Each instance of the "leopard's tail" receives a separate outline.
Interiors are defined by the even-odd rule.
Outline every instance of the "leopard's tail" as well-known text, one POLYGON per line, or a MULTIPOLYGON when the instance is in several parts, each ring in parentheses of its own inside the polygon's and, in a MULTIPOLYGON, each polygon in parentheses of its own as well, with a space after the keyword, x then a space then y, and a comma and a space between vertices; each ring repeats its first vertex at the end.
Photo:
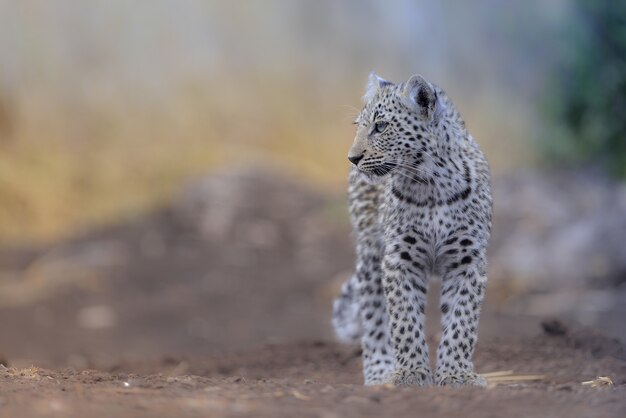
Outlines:
POLYGON ((360 314, 356 290, 357 279, 356 275, 354 275, 342 285, 340 295, 334 300, 333 307, 333 312, 332 323, 337 337, 341 342, 348 343, 358 342, 362 334, 360 314))

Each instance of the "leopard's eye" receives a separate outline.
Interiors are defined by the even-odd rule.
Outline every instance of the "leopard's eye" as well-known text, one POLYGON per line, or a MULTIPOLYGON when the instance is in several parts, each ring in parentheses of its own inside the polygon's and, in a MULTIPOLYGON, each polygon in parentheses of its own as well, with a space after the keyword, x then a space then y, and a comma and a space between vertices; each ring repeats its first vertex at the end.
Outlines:
POLYGON ((383 133, 386 129, 388 127, 388 123, 386 122, 382 122, 382 121, 380 122, 376 122, 375 127, 375 132, 378 133, 383 133))

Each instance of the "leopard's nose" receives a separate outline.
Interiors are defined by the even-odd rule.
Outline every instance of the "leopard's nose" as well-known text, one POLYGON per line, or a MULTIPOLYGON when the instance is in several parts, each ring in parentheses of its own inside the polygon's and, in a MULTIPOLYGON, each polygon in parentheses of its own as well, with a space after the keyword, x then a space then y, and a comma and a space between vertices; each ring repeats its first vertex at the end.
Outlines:
POLYGON ((359 155, 361 156, 348 156, 349 161, 352 162, 355 166, 363 159, 363 155, 359 155))

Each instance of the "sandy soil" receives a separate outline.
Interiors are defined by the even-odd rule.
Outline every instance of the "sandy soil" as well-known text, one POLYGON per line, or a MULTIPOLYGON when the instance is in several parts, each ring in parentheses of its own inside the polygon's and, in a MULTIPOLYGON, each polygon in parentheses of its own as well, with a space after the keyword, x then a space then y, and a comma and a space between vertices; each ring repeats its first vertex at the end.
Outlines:
MULTIPOLYGON (((339 282, 350 274, 352 260, 351 239, 340 197, 334 200, 303 191, 301 186, 268 177, 224 185, 231 203, 221 197, 217 230, 177 203, 160 211, 96 230, 50 246, 0 249, 0 364, 0 400, 0 417, 56 416, 61 417, 253 416, 340 417, 376 416, 517 417, 626 417, 626 357, 621 344, 594 331, 559 322, 541 324, 543 318, 504 315, 494 308, 499 294, 491 288, 485 308, 475 362, 479 373, 513 370, 516 375, 542 375, 541 380, 506 383, 485 390, 473 389, 362 387, 358 348, 334 344, 329 322, 330 305, 339 282), (589 387, 580 383, 607 375, 615 383, 609 387, 589 387)), ((435 304, 431 302, 429 328, 433 344, 438 334, 435 304)))
POLYGON ((404 388, 364 387, 360 384, 359 351, 324 342, 293 343, 267 346, 257 349, 211 357, 181 358, 168 357, 154 363, 120 364, 110 371, 29 368, 0 370, 0 415, 10 417, 34 416, 95 417, 126 416, 174 416, 185 417, 208 416, 240 416, 357 417, 362 416, 531 417, 623 417, 626 410, 626 363, 617 357, 624 354, 614 342, 584 331, 574 336, 542 336, 521 341, 494 341, 482 343, 476 355, 477 368, 484 372, 512 369, 519 373, 544 375, 540 381, 504 383, 489 389, 404 388), (613 376, 615 386, 590 388, 581 384, 582 380, 606 374, 613 376))

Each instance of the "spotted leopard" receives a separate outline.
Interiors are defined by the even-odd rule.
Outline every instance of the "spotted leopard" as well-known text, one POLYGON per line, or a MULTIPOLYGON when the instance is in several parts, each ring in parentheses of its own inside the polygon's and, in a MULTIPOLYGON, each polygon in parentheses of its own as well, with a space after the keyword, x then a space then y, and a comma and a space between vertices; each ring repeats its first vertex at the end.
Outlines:
POLYGON ((465 386, 485 386, 485 380, 474 371, 472 358, 477 339, 478 322, 486 285, 486 252, 491 230, 492 206, 489 169, 486 159, 467 129, 458 111, 443 90, 416 74, 404 83, 395 84, 371 74, 364 98, 364 107, 356 119, 356 135, 348 157, 352 164, 348 194, 351 219, 356 238, 356 272, 346 283, 334 304, 333 322, 337 335, 344 340, 360 340, 363 353, 363 369, 365 384, 465 386), (424 325, 426 297, 429 279, 434 273, 442 279, 440 306, 442 317, 442 335, 437 351, 435 374, 431 372, 424 325))

